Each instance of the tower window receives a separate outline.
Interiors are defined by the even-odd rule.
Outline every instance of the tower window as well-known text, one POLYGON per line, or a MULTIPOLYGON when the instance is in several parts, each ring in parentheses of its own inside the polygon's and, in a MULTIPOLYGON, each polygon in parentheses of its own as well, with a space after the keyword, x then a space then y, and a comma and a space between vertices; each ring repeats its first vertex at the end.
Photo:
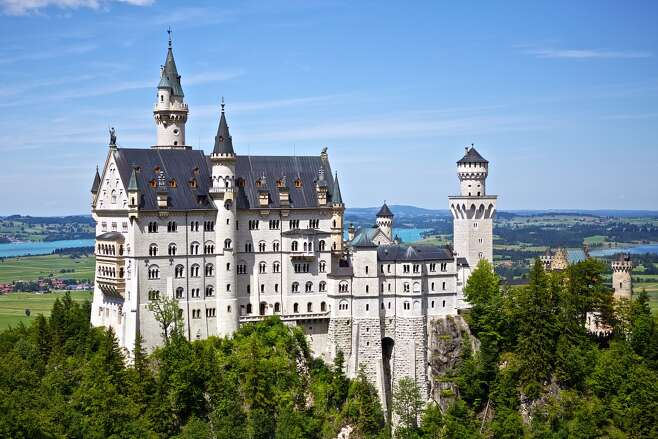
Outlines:
POLYGON ((164 96, 162 95, 160 95, 160 102, 163 102, 164 98, 164 96))

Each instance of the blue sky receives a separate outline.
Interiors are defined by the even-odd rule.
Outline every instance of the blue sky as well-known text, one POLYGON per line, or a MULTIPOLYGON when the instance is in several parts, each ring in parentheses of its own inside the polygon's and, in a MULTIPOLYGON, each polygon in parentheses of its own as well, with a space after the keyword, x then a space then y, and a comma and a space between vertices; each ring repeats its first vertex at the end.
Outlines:
POLYGON ((488 190, 500 196, 499 209, 583 208, 658 209, 658 123, 658 2, 555 1, 545 2, 369 2, 335 1, 195 2, 80 0, 0 0, 0 202, 0 214, 57 214, 89 213, 89 190, 96 164, 102 164, 107 154, 107 127, 116 126, 121 147, 149 147, 156 139, 152 110, 160 66, 165 59, 168 25, 173 29, 174 51, 190 111, 187 133, 188 144, 210 151, 217 124, 220 96, 225 96, 229 123, 238 154, 317 154, 327 145, 333 168, 339 172, 344 200, 351 207, 373 206, 383 202, 446 209, 448 195, 458 191, 455 163, 470 142, 491 162, 488 190))

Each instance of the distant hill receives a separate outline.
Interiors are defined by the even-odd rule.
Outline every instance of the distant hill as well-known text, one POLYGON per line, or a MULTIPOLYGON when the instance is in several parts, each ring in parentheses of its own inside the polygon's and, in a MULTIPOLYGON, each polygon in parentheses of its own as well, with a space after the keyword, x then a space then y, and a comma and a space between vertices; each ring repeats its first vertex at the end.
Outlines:
POLYGON ((7 221, 16 221, 31 225, 38 224, 71 224, 76 223, 80 224, 95 225, 95 223, 91 215, 78 215, 64 216, 42 217, 25 216, 16 214, 4 217, 0 217, 0 220, 7 221))
MULTIPOLYGON (((389 207, 396 217, 413 216, 442 216, 449 217, 450 213, 448 209, 429 209, 406 205, 389 205, 389 207)), ((346 215, 359 216, 365 216, 373 218, 382 206, 378 206, 376 207, 352 208, 346 208, 346 215)))

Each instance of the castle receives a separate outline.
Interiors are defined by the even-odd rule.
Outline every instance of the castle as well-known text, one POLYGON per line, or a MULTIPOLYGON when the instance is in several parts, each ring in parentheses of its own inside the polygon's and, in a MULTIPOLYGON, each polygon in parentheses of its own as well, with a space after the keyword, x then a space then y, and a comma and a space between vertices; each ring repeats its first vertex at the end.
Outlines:
POLYGON ((405 376, 414 378, 426 396, 429 390, 427 333, 431 320, 456 315, 459 309, 467 306, 461 293, 469 274, 481 259, 492 261, 492 232, 497 196, 488 195, 485 187, 489 163, 471 146, 457 163, 460 193, 448 199, 454 222, 454 246, 402 245, 393 238, 394 215, 385 203, 377 214, 374 226, 344 233, 345 207, 337 175, 332 170, 326 148, 317 156, 254 156, 236 154, 223 102, 211 155, 187 145, 185 134, 188 111, 170 40, 153 111, 156 128, 156 144, 146 149, 119 148, 113 131, 102 173, 97 170, 92 189, 92 211, 96 224, 96 270, 91 319, 93 325, 112 328, 129 357, 138 332, 150 350, 162 342, 161 328, 148 304, 165 297, 177 300, 184 325, 184 335, 191 340, 232 335, 240 325, 277 315, 285 324, 302 328, 315 355, 331 362, 339 350, 345 355, 347 376, 354 376, 362 366, 377 388, 385 405, 390 400, 391 386, 405 376))

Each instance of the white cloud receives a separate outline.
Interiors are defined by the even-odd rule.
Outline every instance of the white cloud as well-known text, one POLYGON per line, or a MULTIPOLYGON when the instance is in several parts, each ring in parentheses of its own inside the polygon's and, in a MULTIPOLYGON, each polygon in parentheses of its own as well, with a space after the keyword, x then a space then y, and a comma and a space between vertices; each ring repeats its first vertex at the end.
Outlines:
MULTIPOLYGON (((55 7, 61 9, 74 9, 83 8, 98 9, 102 6, 110 2, 112 0, 0 0, 0 6, 5 14, 17 16, 32 13, 36 13, 48 7, 55 7)), ((115 0, 124 3, 137 6, 147 6, 153 3, 155 0, 115 0)))
POLYGON ((569 59, 630 59, 649 58, 653 56, 652 52, 642 51, 616 51, 597 49, 567 49, 545 48, 536 48, 534 49, 526 49, 525 53, 532 55, 538 58, 569 59))

